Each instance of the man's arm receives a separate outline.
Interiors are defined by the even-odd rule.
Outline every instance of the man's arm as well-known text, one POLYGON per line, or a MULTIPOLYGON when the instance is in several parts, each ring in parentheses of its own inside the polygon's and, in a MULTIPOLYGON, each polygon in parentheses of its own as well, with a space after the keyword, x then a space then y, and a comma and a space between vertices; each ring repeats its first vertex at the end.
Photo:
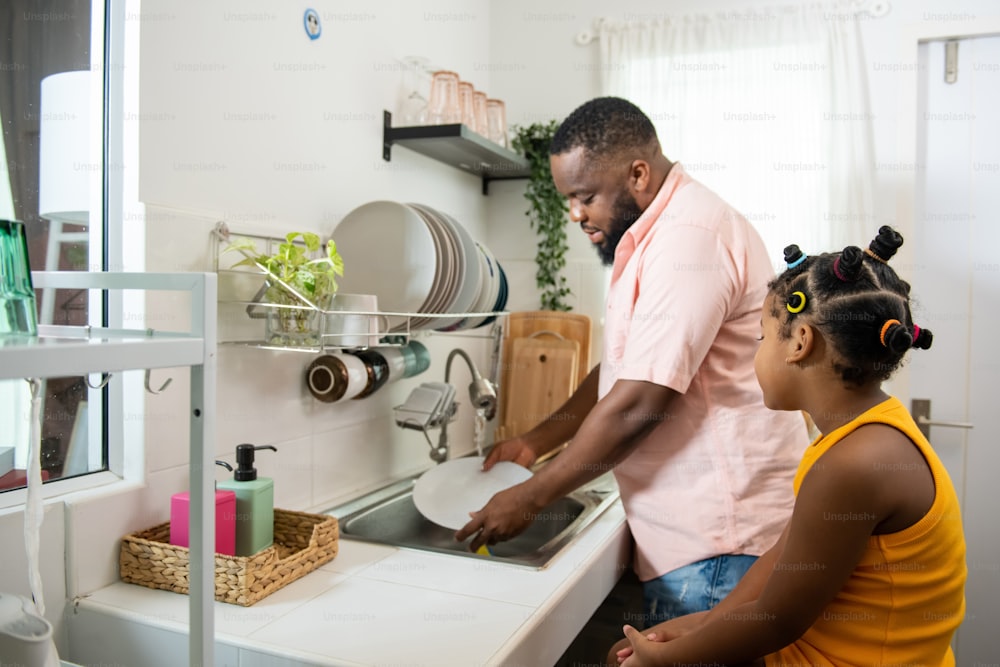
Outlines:
POLYGON ((667 417, 669 406, 676 394, 674 390, 650 382, 619 380, 605 397, 596 403, 580 425, 568 448, 525 482, 495 495, 483 509, 473 514, 472 520, 455 535, 460 541, 476 534, 470 546, 474 551, 483 545, 510 539, 524 530, 542 508, 587 482, 612 469, 614 465, 623 460, 644 437, 667 417))

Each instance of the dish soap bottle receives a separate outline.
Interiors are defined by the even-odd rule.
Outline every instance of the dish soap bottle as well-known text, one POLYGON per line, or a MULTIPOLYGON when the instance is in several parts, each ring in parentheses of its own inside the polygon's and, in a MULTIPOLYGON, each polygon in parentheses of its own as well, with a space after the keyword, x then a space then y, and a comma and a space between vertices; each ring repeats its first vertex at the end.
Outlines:
POLYGON ((255 446, 251 444, 241 444, 236 447, 236 460, 237 466, 232 479, 217 483, 217 489, 236 492, 236 556, 251 556, 258 552, 271 546, 273 542, 274 505, 273 500, 273 482, 271 478, 258 477, 254 463, 256 450, 264 449, 277 450, 274 446, 255 446))
MULTIPOLYGON (((215 539, 214 554, 235 555, 236 515, 236 495, 232 491, 220 490, 216 484, 215 499, 216 510, 215 517, 215 539)), ((171 498, 170 511, 169 544, 185 547, 189 547, 190 492, 176 493, 171 498)), ((234 469, 226 462, 217 460, 216 464, 225 467, 230 471, 234 469)))

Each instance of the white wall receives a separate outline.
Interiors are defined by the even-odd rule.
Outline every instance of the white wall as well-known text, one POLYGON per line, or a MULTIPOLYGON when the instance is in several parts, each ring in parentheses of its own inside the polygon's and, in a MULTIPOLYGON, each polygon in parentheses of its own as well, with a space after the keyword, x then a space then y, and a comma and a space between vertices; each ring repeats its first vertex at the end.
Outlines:
MULTIPOLYGON (((394 110, 402 77, 398 60, 419 54, 489 91, 489 71, 479 66, 489 60, 489 20, 486 3, 319 2, 312 5, 323 21, 321 38, 310 41, 303 27, 303 7, 263 1, 214 3, 209 11, 202 2, 143 3, 142 80, 141 110, 139 199, 147 205, 147 270, 207 270, 213 266, 209 233, 216 220, 227 220, 233 232, 257 231, 279 236, 291 230, 312 230, 327 236, 350 210, 370 200, 420 201, 453 214, 478 238, 485 238, 485 201, 476 178, 396 146, 390 163, 382 160, 382 109, 394 110)), ((323 509, 337 500, 401 474, 430 466, 425 440, 418 433, 397 429, 390 412, 419 381, 442 380, 444 355, 453 345, 468 347, 484 370, 488 360, 484 340, 441 336, 426 341, 435 357, 430 370, 421 377, 388 387, 366 400, 330 405, 318 402, 304 389, 303 374, 313 355, 223 347, 219 355, 218 456, 232 461, 235 445, 246 442, 277 445, 279 453, 262 452, 256 461, 260 475, 275 478, 276 506, 294 509, 323 509)), ((179 388, 148 399, 147 462, 151 486, 160 483, 164 519, 169 493, 183 488, 188 445, 184 418, 185 392, 179 388)), ((470 450, 471 421, 467 406, 453 439, 458 453, 470 450)), ((464 366, 455 366, 451 375, 461 384, 469 376, 464 366)), ((149 300, 150 317, 170 304, 149 300)))
MULTIPOLYGON (((282 235, 294 229, 328 234, 351 209, 374 198, 422 202, 452 214, 477 238, 486 241, 486 202, 479 179, 396 146, 390 163, 382 160, 382 110, 394 110, 402 79, 399 58, 422 55, 439 67, 453 69, 480 89, 491 92, 489 5, 483 1, 443 0, 422 3, 321 0, 310 4, 320 15, 324 27, 320 39, 310 41, 302 25, 305 5, 239 0, 219 2, 145 0, 139 10, 128 4, 126 22, 140 25, 140 106, 127 112, 125 123, 138 126, 139 164, 112 165, 132 175, 138 165, 138 198, 147 211, 126 202, 126 236, 145 240, 145 260, 129 262, 151 271, 206 271, 215 267, 210 232, 217 220, 227 220, 232 230, 282 235)), ((368 399, 333 405, 317 403, 304 388, 303 373, 312 355, 223 347, 219 354, 216 455, 231 462, 237 443, 275 444, 279 454, 258 456, 258 473, 274 478, 277 507, 318 511, 383 481, 431 466, 423 436, 394 427, 390 411, 421 381, 443 380, 446 352, 461 344, 484 370, 490 358, 486 339, 442 335, 423 339, 432 352, 432 367, 421 376, 387 387, 368 399)), ((188 446, 188 369, 163 369, 153 373, 156 386, 173 376, 169 390, 146 398, 145 412, 129 414, 144 427, 124 443, 127 456, 145 463, 145 479, 75 498, 48 514, 42 541, 48 557, 42 563, 51 620, 59 624, 63 601, 116 581, 120 536, 168 520, 169 495, 186 489, 188 446)), ((15 548, 22 543, 20 510, 0 516, 1 553, 0 590, 24 593, 25 567, 15 548)), ((461 404, 458 422, 449 430, 455 455, 472 451, 472 422, 465 391, 469 373, 460 360, 451 371, 461 404)), ((174 331, 184 327, 186 306, 155 294, 146 299, 146 324, 174 331)))

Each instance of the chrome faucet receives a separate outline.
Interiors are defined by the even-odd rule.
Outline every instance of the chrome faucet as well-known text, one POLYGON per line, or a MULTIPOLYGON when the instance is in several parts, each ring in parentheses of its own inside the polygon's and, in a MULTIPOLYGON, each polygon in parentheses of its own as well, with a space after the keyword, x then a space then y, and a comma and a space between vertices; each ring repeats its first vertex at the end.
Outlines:
MULTIPOLYGON (((497 400, 496 387, 492 382, 482 376, 466 352, 459 348, 455 348, 449 354, 446 361, 444 382, 449 385, 451 365, 454 358, 459 355, 466 363, 473 379, 468 388, 471 404, 478 412, 482 412, 487 420, 492 420, 496 414, 497 400)), ((439 463, 447 460, 449 451, 447 436, 448 419, 444 419, 442 423, 437 447, 431 450, 430 455, 433 460, 439 463)), ((457 404, 454 404, 451 411, 452 416, 457 410, 457 404)))
POLYGON ((422 431, 430 447, 430 456, 435 462, 440 463, 448 459, 449 450, 447 431, 447 426, 456 413, 459 405, 453 400, 455 391, 450 382, 451 365, 454 358, 461 355, 471 372, 472 380, 469 386, 469 395, 472 406, 489 421, 496 416, 497 396, 495 383, 482 376, 466 352, 456 347, 449 353, 446 362, 444 383, 424 383, 415 389, 404 404, 395 408, 396 423, 401 427, 422 431), (427 432, 430 428, 441 428, 437 446, 432 443, 427 432))
POLYGON ((451 364, 455 356, 461 356, 466 362, 473 380, 469 387, 469 395, 473 406, 478 410, 482 410, 486 413, 486 417, 489 421, 495 416, 497 403, 496 387, 494 383, 482 376, 466 352, 459 348, 455 348, 449 354, 446 361, 444 382, 449 383, 451 364))

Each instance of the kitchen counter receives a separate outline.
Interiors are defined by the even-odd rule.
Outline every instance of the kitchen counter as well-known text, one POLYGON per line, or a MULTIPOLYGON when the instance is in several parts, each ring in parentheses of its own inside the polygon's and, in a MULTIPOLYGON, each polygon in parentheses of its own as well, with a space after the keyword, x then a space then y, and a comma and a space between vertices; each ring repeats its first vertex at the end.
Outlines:
MULTIPOLYGON (((479 665, 539 667, 555 663, 628 566, 629 537, 620 500, 615 502, 541 571, 502 563, 377 545, 341 538, 336 559, 248 608, 215 602, 216 665, 238 667, 374 665, 475 667, 479 665)), ((188 596, 118 582, 79 600, 68 615, 69 657, 80 664, 108 664, 174 667, 186 658, 188 596)))

